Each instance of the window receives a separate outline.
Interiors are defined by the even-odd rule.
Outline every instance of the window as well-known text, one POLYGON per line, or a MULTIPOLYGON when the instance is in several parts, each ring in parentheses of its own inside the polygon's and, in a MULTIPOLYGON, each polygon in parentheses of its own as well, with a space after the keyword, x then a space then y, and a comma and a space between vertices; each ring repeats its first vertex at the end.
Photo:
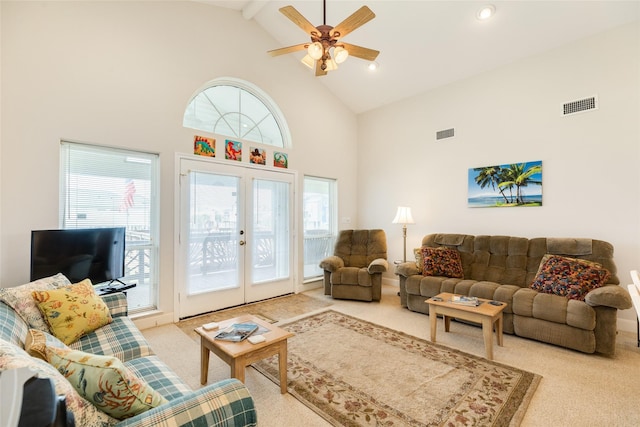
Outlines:
POLYGON ((305 176, 304 181, 303 207, 304 259, 304 280, 310 280, 322 276, 323 272, 318 265, 323 258, 332 254, 337 234, 337 201, 336 180, 305 176))
POLYGON ((159 204, 157 196, 158 176, 158 154, 152 154, 62 141, 61 148, 60 210, 60 226, 66 229, 104 227, 126 227, 125 260, 125 277, 120 280, 126 283, 136 283, 136 287, 127 291, 129 307, 131 312, 157 309, 158 282, 158 216, 159 204))
POLYGON ((183 120, 183 126, 194 129, 221 135, 236 139, 284 148, 289 146, 288 128, 282 114, 274 102, 258 88, 244 81, 232 79, 220 79, 209 83, 207 88, 203 90, 193 97, 186 109, 183 120))

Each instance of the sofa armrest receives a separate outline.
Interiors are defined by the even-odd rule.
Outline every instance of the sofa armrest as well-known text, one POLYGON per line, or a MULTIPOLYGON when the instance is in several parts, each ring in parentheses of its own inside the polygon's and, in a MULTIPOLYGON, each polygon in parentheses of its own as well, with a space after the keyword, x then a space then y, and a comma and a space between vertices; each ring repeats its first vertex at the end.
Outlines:
POLYGON ((589 306, 606 306, 622 310, 632 308, 632 303, 631 298, 627 290, 617 285, 608 285, 594 289, 587 294, 585 301, 589 306))
POLYGON ((110 313, 112 317, 119 317, 128 315, 128 306, 127 299, 125 294, 121 292, 118 292, 110 294, 104 295, 101 297, 109 309, 110 313))
POLYGON ((395 266, 395 274, 398 275, 402 276, 407 277, 414 275, 420 274, 415 262, 404 262, 395 266))
POLYGON ((344 261, 340 257, 334 256, 329 256, 321 261, 319 265, 322 269, 331 272, 335 272, 340 268, 344 268, 344 261))
POLYGON ((220 427, 257 426, 257 415, 253 399, 245 385, 237 379, 227 379, 208 386, 176 399, 131 418, 121 421, 117 426, 155 427, 160 426, 170 427, 181 426, 211 426, 220 427))
POLYGON ((369 274, 380 273, 386 272, 388 269, 388 262, 386 259, 380 258, 376 258, 378 259, 374 259, 369 265, 368 268, 368 272, 369 274))

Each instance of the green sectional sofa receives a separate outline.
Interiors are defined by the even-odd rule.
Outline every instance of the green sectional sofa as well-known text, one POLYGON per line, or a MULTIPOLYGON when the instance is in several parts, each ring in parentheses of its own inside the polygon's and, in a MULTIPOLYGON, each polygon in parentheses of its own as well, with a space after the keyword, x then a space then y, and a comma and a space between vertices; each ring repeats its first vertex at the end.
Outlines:
MULTIPOLYGON (((423 237, 421 249, 426 248, 454 249, 458 253, 462 266, 462 277, 447 277, 440 275, 425 275, 419 270, 416 262, 407 262, 396 266, 396 273, 399 277, 401 304, 409 310, 429 314, 429 307, 425 300, 442 292, 453 293, 501 301, 507 303, 504 313, 504 332, 588 353, 614 354, 617 331, 617 311, 631 307, 631 299, 626 289, 620 287, 613 258, 613 246, 605 241, 580 238, 535 238, 529 239, 521 237, 455 234, 431 234, 423 237), (546 255, 564 259, 588 261, 598 263, 607 270, 609 274, 603 285, 585 293, 583 300, 570 298, 559 293, 547 292, 532 289, 531 285, 538 279, 541 262, 546 255)), ((558 284, 543 276, 541 284, 550 288, 558 284)))
POLYGON ((4 370, 27 367, 36 373, 37 377, 52 378, 58 395, 66 395, 67 410, 73 413, 76 425, 84 427, 91 426, 210 426, 236 427, 257 425, 257 416, 252 398, 247 388, 237 379, 224 380, 193 391, 165 364, 155 355, 144 337, 127 315, 127 300, 123 293, 102 296, 110 311, 113 321, 84 336, 68 347, 94 354, 115 356, 122 361, 127 368, 165 398, 167 402, 137 415, 120 421, 106 415, 81 397, 58 371, 45 361, 30 355, 25 350, 28 335, 32 334, 28 323, 7 304, 0 302, 0 376, 4 370))

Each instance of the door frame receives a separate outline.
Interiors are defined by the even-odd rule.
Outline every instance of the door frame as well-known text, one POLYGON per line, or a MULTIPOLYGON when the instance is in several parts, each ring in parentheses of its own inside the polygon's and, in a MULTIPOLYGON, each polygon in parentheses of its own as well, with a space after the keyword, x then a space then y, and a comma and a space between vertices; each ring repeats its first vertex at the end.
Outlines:
POLYGON ((173 274, 173 321, 178 323, 180 310, 180 290, 179 281, 183 279, 180 276, 182 259, 180 251, 181 217, 180 183, 181 177, 181 160, 199 161, 215 165, 216 164, 227 167, 232 166, 248 169, 281 173, 291 175, 293 184, 292 217, 292 230, 291 234, 292 244, 292 252, 291 274, 293 282, 293 292, 296 293, 298 288, 298 277, 299 273, 298 262, 299 258, 298 254, 299 250, 298 233, 300 220, 299 215, 300 193, 298 189, 299 184, 298 179, 298 172, 294 170, 265 166, 251 164, 244 161, 240 162, 224 161, 214 158, 176 152, 174 162, 174 226, 173 265, 174 269, 173 274))

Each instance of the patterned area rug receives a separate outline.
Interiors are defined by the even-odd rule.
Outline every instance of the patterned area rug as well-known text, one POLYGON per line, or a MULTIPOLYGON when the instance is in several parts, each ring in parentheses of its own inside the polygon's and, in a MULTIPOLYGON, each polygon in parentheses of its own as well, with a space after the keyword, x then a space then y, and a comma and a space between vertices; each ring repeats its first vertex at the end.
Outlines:
POLYGON ((294 294, 268 300, 214 312, 180 321, 177 325, 183 332, 199 343, 201 338, 194 332, 195 328, 210 322, 216 322, 246 314, 250 314, 260 318, 270 323, 274 323, 281 320, 293 318, 319 309, 331 306, 333 303, 302 294, 294 294))
MULTIPOLYGON (((335 426, 506 426, 519 424, 541 377, 535 374, 507 366, 429 342, 418 338, 333 311, 328 310, 292 322, 282 327, 296 334, 288 343, 288 387, 291 394, 335 426)), ((278 360, 275 356, 253 364, 252 366, 278 385, 278 360)))

